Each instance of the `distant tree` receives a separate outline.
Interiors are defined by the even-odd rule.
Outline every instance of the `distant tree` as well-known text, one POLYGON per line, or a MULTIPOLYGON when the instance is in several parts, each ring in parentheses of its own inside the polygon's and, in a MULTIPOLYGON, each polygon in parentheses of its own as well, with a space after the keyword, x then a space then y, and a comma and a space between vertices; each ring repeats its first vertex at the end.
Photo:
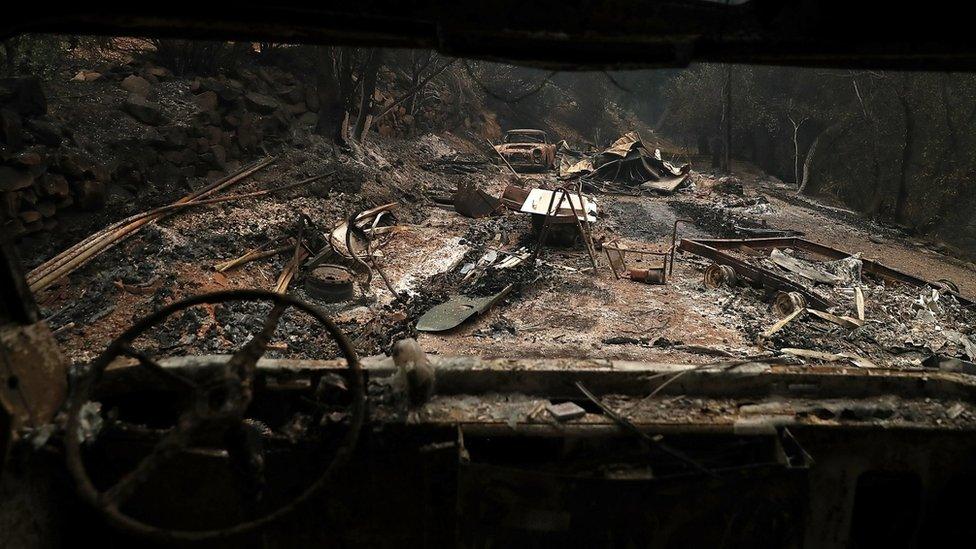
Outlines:
POLYGON ((212 75, 224 70, 235 68, 250 52, 251 44, 247 42, 229 42, 155 38, 150 40, 154 48, 145 54, 156 63, 171 70, 175 75, 212 75))
POLYGON ((376 83, 376 74, 382 61, 380 50, 346 47, 323 47, 318 48, 316 52, 316 84, 320 107, 316 132, 329 137, 337 144, 344 145, 350 137, 357 140, 361 139, 376 83), (350 135, 348 122, 354 114, 356 118, 350 135))
POLYGON ((730 152, 734 157, 753 161, 768 172, 794 183, 800 193, 830 196, 872 217, 887 219, 918 230, 951 229, 952 224, 970 227, 970 238, 976 238, 976 225, 958 211, 976 208, 976 98, 976 75, 813 69, 737 66, 698 65, 674 75, 664 88, 667 117, 662 130, 679 141, 696 143, 703 154, 723 123, 723 105, 729 104, 733 122, 730 152), (731 81, 734 92, 730 102, 724 95, 726 81, 731 81))

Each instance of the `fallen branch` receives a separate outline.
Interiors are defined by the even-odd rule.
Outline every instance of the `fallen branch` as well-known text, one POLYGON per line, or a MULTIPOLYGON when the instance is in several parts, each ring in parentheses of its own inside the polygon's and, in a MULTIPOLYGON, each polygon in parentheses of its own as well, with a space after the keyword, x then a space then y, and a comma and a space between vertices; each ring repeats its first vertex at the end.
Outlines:
POLYGON ((776 322, 775 324, 762 334, 762 338, 766 338, 770 337, 796 318, 808 310, 804 308, 798 308, 792 312, 792 313, 776 322))
POLYGON ((215 272, 222 273, 250 262, 274 256, 293 248, 293 244, 289 244, 268 250, 255 249, 248 252, 237 258, 219 263, 214 266, 215 272))
POLYGON ((520 183, 524 183, 517 171, 515 170, 507 160, 501 153, 490 141, 486 139, 486 142, 489 146, 502 160, 505 164, 512 172, 520 183))
MULTIPOLYGON (((384 117, 392 112, 402 103, 414 95, 419 91, 431 80, 443 72, 448 68, 455 63, 456 59, 453 59, 421 80, 404 94, 396 100, 386 109, 380 114, 372 119, 369 126, 371 127, 376 121, 384 117)), ((369 127, 366 128, 368 132, 369 127)))
POLYGON ((285 294, 290 284, 302 261, 309 255, 304 245, 304 236, 305 224, 303 220, 300 220, 298 234, 296 239, 293 257, 285 267, 279 276, 273 289, 274 293, 285 294))
MULTIPOLYGON (((29 273, 27 279, 31 291, 36 293, 46 288, 59 279, 71 273, 92 259, 139 230, 144 226, 163 217, 166 211, 143 216, 134 216, 135 220, 124 220, 98 232, 54 257, 29 273)), ((240 181, 272 163, 274 158, 267 158, 188 195, 178 201, 174 205, 192 202, 219 191, 240 181)))

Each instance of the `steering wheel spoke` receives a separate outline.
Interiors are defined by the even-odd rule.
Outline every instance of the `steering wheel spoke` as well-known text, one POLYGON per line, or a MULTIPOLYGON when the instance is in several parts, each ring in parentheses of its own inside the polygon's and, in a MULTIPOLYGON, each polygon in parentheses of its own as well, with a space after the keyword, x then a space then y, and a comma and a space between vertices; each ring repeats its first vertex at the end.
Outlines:
MULTIPOLYGON (((267 483, 265 473, 265 449, 260 430, 246 420, 242 420, 226 431, 224 438, 224 446, 227 451, 232 466, 241 483, 245 498, 250 506, 255 507, 263 500, 267 483)), ((250 509, 252 514, 258 509, 250 509)))
POLYGON ((256 334, 240 349, 232 355, 224 369, 236 376, 249 387, 256 371, 257 362, 263 357, 267 350, 268 345, 287 306, 283 304, 276 304, 269 313, 264 322, 260 331, 256 334))
POLYGON ((130 342, 123 342, 119 349, 121 353, 137 360, 140 365, 155 373, 160 377, 177 386, 194 391, 199 390, 199 386, 193 381, 171 370, 164 367, 148 355, 132 346, 130 342))
POLYGON ((157 470, 187 447, 196 429, 200 424, 199 420, 191 413, 181 417, 177 425, 166 433, 157 443, 149 455, 142 459, 136 467, 124 476, 115 484, 100 495, 99 504, 104 507, 111 507, 116 509, 129 500, 139 487, 149 480, 157 470))

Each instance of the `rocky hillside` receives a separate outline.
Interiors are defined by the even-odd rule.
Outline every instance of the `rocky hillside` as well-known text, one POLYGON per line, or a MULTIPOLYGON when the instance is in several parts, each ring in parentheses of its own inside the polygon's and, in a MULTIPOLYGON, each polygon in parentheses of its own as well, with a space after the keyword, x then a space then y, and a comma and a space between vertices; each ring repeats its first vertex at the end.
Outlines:
MULTIPOLYGON (((308 61, 319 54, 309 47, 296 47, 279 54, 276 63, 246 61, 205 76, 175 73, 144 55, 111 55, 102 50, 95 57, 66 53, 43 78, 28 75, 0 80, 0 221, 4 234, 18 241, 28 264, 34 264, 114 221, 153 206, 162 205, 257 158, 329 139, 316 135, 322 94, 308 61)), ((496 141, 510 127, 537 127, 547 130, 554 141, 565 140, 579 147, 636 128, 653 142, 653 134, 631 113, 609 102, 601 108, 599 119, 603 134, 594 130, 594 117, 581 114, 580 90, 574 90, 572 79, 550 82, 537 94, 508 102, 486 86, 504 86, 510 69, 493 65, 495 80, 487 84, 467 74, 460 63, 444 60, 433 63, 448 67, 413 97, 403 99, 415 87, 393 60, 379 70, 365 140, 418 137, 429 132, 450 133, 467 140, 469 151, 491 156, 484 140, 496 141)), ((346 114, 345 125, 354 124, 354 112, 346 114)), ((541 81, 536 74, 524 78, 541 81)))

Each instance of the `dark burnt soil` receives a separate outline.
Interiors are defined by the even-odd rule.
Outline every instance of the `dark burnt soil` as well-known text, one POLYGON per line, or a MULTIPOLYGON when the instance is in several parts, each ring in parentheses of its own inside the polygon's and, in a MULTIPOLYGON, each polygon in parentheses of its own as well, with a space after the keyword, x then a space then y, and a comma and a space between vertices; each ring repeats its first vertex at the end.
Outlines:
POLYGON ((815 211, 829 218, 842 222, 847 225, 867 231, 890 236, 904 236, 904 232, 894 227, 890 227, 879 223, 857 212, 836 207, 828 206, 806 196, 798 195, 792 190, 773 184, 767 184, 760 187, 763 192, 789 204, 815 211))
POLYGON ((607 223, 607 231, 614 233, 624 238, 647 241, 655 241, 670 234, 672 230, 674 222, 677 217, 665 201, 646 197, 639 198, 616 196, 602 196, 597 199, 604 208, 608 218, 613 220, 607 223))
MULTIPOLYGON (((217 276, 212 266, 253 248, 294 236, 301 215, 320 240, 355 211, 395 202, 390 221, 395 228, 382 250, 382 262, 401 301, 396 300, 376 274, 367 289, 365 276, 358 276, 356 299, 344 304, 319 303, 304 291, 301 271, 292 282, 288 292, 327 311, 353 342, 360 356, 386 353, 397 339, 415 336, 429 353, 507 357, 562 356, 703 363, 721 356, 747 356, 771 347, 793 347, 863 355, 881 365, 917 367, 923 352, 943 352, 959 357, 959 346, 941 333, 968 334, 973 318, 958 314, 950 302, 940 302, 935 324, 918 323, 917 292, 897 293, 866 285, 869 323, 857 330, 843 330, 815 319, 802 319, 764 342, 761 333, 778 320, 763 292, 742 287, 709 289, 702 285, 703 259, 681 256, 667 285, 650 285, 612 276, 600 251, 600 268, 593 273, 583 247, 544 247, 537 263, 527 261, 513 268, 484 267, 486 256, 536 248, 529 215, 510 212, 484 219, 470 219, 437 205, 433 199, 451 195, 458 184, 471 181, 496 197, 509 181, 497 166, 485 164, 462 174, 423 169, 424 164, 463 149, 464 139, 448 135, 376 141, 359 150, 338 154, 320 139, 282 153, 273 166, 231 190, 236 193, 277 186, 335 169, 338 174, 319 185, 265 197, 189 210, 155 223, 72 275, 67 282, 37 296, 71 361, 88 361, 136 319, 177 299, 215 290, 271 287, 291 256, 290 251, 217 276), (511 285, 513 291, 492 309, 447 334, 417 334, 415 321, 432 307, 456 295, 490 296, 511 285), (143 294, 126 286, 149 287, 143 294)), ((696 187, 669 197, 597 196, 598 220, 593 227, 599 242, 620 237, 628 246, 667 251, 675 219, 691 218, 693 223, 679 227, 678 236, 736 237, 736 227, 780 227, 814 232, 825 224, 806 210, 734 185, 711 185, 701 176, 696 187)), ((143 343, 148 351, 162 355, 228 353, 243 345, 268 313, 267 304, 235 303, 194 309, 168 321, 143 343)), ((336 357, 336 344, 305 315, 291 311, 282 319, 267 356, 320 359, 336 357)), ((840 314, 851 315, 849 298, 839 298, 840 314)), ((851 239, 839 220, 832 233, 851 239)), ((828 239, 827 243, 843 249, 858 249, 828 239)), ((552 183, 540 176, 533 185, 552 183)), ((934 256, 925 262, 940 264, 934 256)))
POLYGON ((417 337, 416 320, 434 306, 460 295, 485 297, 499 293, 509 286, 513 286, 501 304, 517 300, 523 289, 545 277, 547 271, 539 268, 530 259, 509 269, 497 269, 489 265, 477 276, 466 277, 469 269, 473 269, 485 255, 495 253, 499 262, 507 256, 495 251, 501 246, 510 249, 534 245, 534 238, 523 216, 505 214, 497 217, 472 220, 460 243, 471 247, 451 269, 431 275, 420 281, 402 304, 392 304, 383 310, 392 321, 384 321, 375 345, 379 351, 388 352, 394 342, 402 337, 417 337))
POLYGON ((723 207, 714 203, 677 198, 670 201, 669 207, 681 218, 693 220, 695 227, 709 236, 720 238, 741 238, 740 232, 736 230, 736 226, 754 228, 773 228, 753 218, 735 212, 731 209, 723 207))

